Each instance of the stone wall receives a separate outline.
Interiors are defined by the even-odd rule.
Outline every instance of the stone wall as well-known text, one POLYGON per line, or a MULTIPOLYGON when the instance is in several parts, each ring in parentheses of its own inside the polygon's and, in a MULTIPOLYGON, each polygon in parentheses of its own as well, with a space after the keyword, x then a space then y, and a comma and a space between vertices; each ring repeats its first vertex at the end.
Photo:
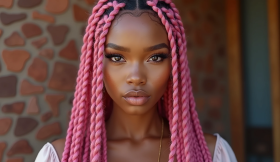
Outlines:
POLYGON ((71 102, 73 95, 80 51, 85 24, 92 7, 92 1, 64 0, 0 0, 0 30, 1 35, 0 40, 1 63, 0 80, 0 161, 8 161, 15 158, 19 162, 24 160, 25 162, 34 161, 37 154, 40 149, 45 143, 65 136, 68 124, 68 118, 71 107, 71 102))
MULTIPOLYGON (((46 143, 65 136, 67 128, 74 88, 83 33, 87 18, 92 8, 93 0, 0 0, 0 116, 0 161, 11 162, 33 161, 41 147, 46 143)), ((174 0, 182 16, 186 31, 188 42, 188 56, 190 63, 194 90, 198 110, 204 130, 211 133, 217 132, 229 139, 228 91, 225 46, 225 26, 223 0, 213 0, 209 1, 199 0, 174 0)))

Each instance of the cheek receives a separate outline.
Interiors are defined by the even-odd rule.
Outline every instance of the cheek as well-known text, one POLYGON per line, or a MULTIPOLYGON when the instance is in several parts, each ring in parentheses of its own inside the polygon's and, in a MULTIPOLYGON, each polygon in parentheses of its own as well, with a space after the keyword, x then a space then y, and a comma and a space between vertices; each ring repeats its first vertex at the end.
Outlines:
POLYGON ((154 90, 155 95, 159 95, 159 97, 161 97, 165 91, 167 86, 168 81, 170 77, 171 69, 171 65, 167 61, 161 66, 156 66, 148 70, 148 75, 149 81, 151 85, 151 86, 154 90))
POLYGON ((119 92, 120 85, 122 85, 123 81, 121 74, 121 73, 117 68, 113 68, 115 67, 109 65, 107 61, 104 61, 103 64, 103 77, 104 85, 106 89, 106 90, 112 99, 114 99, 114 95, 115 96, 118 94, 115 92, 119 92))

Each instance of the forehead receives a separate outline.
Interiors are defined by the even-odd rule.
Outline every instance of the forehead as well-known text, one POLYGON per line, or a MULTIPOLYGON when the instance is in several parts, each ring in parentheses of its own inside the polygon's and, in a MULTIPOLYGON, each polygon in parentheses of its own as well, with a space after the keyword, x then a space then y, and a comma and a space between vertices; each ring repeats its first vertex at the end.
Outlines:
POLYGON ((120 13, 121 16, 115 18, 109 30, 109 32, 106 39, 106 43, 115 43, 119 45, 129 46, 129 44, 137 44, 140 46, 150 46, 159 43, 164 43, 168 44, 168 40, 167 33, 164 27, 161 23, 159 18, 152 15, 151 13, 147 12, 143 12, 143 13, 136 16, 129 13, 120 13))

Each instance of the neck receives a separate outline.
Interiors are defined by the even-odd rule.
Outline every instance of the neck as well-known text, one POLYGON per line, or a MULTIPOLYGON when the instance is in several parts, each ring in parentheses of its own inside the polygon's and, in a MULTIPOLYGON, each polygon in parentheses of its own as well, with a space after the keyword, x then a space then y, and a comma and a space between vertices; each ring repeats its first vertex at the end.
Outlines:
POLYGON ((107 136, 108 140, 123 139, 131 139, 136 141, 149 137, 160 136, 161 134, 161 124, 162 120, 157 111, 157 110, 156 106, 155 106, 149 110, 151 111, 149 111, 144 114, 134 115, 136 114, 129 114, 125 112, 119 107, 115 104, 114 104, 112 113, 109 120, 106 122, 107 136))

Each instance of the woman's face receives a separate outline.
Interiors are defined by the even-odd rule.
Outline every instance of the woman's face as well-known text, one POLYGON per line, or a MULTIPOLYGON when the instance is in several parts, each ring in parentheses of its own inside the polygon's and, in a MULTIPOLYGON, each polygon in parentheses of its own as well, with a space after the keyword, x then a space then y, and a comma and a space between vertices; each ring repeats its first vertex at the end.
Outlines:
POLYGON ((114 102, 114 108, 119 108, 126 113, 136 115, 143 114, 155 108, 158 101, 163 95, 166 90, 171 71, 171 58, 167 33, 163 26, 159 24, 159 20, 156 21, 151 19, 151 15, 144 13, 140 16, 136 17, 129 14, 125 14, 118 18, 113 22, 106 39, 105 46, 103 66, 104 82, 107 92, 114 102))

